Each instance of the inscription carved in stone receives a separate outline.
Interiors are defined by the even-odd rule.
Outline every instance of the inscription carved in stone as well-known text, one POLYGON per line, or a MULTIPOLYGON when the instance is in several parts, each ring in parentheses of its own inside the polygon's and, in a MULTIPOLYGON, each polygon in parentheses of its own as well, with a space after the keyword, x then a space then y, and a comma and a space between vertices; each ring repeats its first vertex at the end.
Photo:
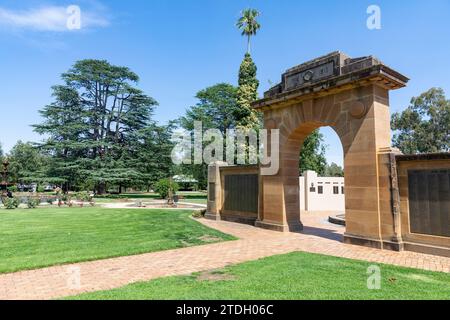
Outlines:
POLYGON ((286 76, 286 90, 291 90, 303 85, 307 83, 323 79, 334 75, 334 62, 329 62, 310 69, 292 75, 286 76))

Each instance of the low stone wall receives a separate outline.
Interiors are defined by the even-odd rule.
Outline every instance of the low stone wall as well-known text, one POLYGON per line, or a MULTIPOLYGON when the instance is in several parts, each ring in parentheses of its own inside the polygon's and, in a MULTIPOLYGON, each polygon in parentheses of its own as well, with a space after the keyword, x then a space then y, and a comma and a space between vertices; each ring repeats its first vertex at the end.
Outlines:
POLYGON ((401 234, 405 249, 425 253, 442 255, 450 257, 450 153, 445 153, 441 154, 416 155, 412 156, 402 155, 396 157, 400 200, 401 234))
POLYGON ((229 166, 224 163, 215 163, 209 167, 208 203, 206 217, 212 219, 223 220, 254 225, 259 215, 259 188, 260 183, 259 172, 259 166, 229 166))

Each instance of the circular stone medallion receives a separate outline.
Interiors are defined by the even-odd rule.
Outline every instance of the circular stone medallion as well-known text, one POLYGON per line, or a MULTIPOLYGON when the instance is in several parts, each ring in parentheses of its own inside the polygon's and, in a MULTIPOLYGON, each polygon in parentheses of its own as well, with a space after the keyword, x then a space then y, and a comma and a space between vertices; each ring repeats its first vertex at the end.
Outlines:
POLYGON ((351 116, 357 119, 361 119, 367 112, 367 110, 365 106, 362 102, 358 101, 355 101, 351 106, 349 111, 351 116))
POLYGON ((303 76, 303 80, 306 82, 307 82, 311 81, 314 75, 314 72, 311 70, 307 71, 303 76))

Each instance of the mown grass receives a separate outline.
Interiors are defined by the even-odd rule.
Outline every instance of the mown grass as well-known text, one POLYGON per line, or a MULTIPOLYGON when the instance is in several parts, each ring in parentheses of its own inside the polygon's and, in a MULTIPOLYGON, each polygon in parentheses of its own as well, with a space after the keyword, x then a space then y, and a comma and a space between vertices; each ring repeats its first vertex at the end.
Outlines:
POLYGON ((205 244, 204 239, 221 241, 234 239, 233 237, 207 227, 190 218, 193 210, 144 210, 122 209, 105 209, 97 207, 86 207, 84 208, 49 208, 6 210, 0 209, 0 273, 6 273, 55 265, 137 254, 157 251, 205 244))
POLYGON ((199 204, 203 204, 206 205, 207 203, 207 199, 206 197, 203 199, 184 199, 180 200, 180 202, 187 203, 199 204))
POLYGON ((162 299, 188 300, 207 299, 251 300, 256 299, 268 300, 275 299, 298 300, 320 299, 331 300, 378 300, 387 299, 391 300, 406 299, 450 299, 450 275, 445 273, 431 272, 388 265, 379 265, 381 272, 381 290, 369 290, 367 285, 368 277, 368 269, 373 263, 307 253, 296 252, 289 254, 276 256, 228 267, 222 270, 183 276, 162 278, 147 282, 137 283, 113 290, 90 293, 77 296, 69 299, 89 300, 128 299, 139 300, 162 299))

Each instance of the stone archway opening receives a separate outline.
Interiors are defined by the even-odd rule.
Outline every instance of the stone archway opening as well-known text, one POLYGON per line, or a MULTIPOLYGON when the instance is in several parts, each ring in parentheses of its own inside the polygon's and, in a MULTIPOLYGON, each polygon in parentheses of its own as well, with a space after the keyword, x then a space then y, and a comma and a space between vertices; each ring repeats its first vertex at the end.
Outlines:
POLYGON ((331 127, 321 127, 313 131, 306 137, 300 149, 299 163, 300 175, 299 179, 300 207, 300 216, 307 218, 302 221, 305 226, 309 224, 328 226, 334 227, 339 226, 341 231, 345 225, 345 195, 344 158, 342 144, 338 135, 331 127))
MULTIPOLYGON (((283 185, 286 219, 287 225, 283 231, 300 231, 307 227, 312 228, 311 221, 315 222, 326 219, 330 216, 345 215, 345 190, 343 182, 328 177, 324 177, 324 172, 302 172, 300 155, 302 150, 305 146, 308 137, 321 128, 330 128, 333 133, 337 136, 339 146, 343 151, 343 162, 345 168, 345 156, 349 149, 344 147, 343 138, 346 134, 346 128, 340 128, 339 121, 334 120, 329 122, 318 119, 310 121, 301 121, 296 124, 290 123, 291 128, 288 135, 281 134, 285 138, 280 144, 280 170, 279 177, 283 185), (343 198, 341 206, 335 205, 339 197, 343 198)), ((333 111, 332 100, 326 102, 321 98, 312 101, 313 107, 319 105, 329 110, 319 110, 319 114, 323 112, 326 117, 328 112, 333 111)), ((271 229, 278 229, 273 224, 269 226, 265 226, 261 223, 261 227, 267 227, 271 229)), ((303 104, 296 107, 297 112, 302 112, 303 104)), ((262 177, 265 181, 272 179, 272 177, 262 177)), ((315 229, 318 224, 313 222, 315 229)), ((266 182, 262 183, 266 186, 266 182)))

